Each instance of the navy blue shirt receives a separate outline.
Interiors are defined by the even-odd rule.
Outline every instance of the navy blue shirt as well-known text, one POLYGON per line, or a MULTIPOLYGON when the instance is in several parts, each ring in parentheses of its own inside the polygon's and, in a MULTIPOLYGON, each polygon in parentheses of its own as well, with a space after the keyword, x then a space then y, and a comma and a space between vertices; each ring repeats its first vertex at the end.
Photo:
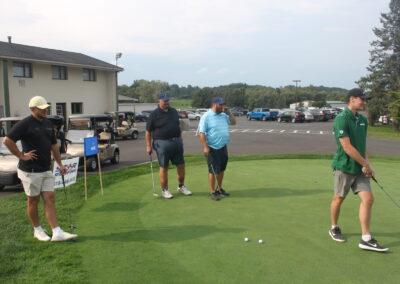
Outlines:
POLYGON ((50 170, 51 162, 51 146, 57 143, 52 123, 49 119, 38 120, 32 116, 28 116, 16 124, 6 136, 15 142, 21 140, 23 151, 25 153, 36 150, 37 159, 25 161, 21 160, 19 161, 18 168, 23 171, 30 172, 42 172, 50 170))
POLYGON ((159 107, 153 111, 150 115, 146 125, 146 130, 153 133, 152 134, 153 139, 169 139, 179 137, 181 136, 181 131, 179 123, 179 116, 177 111, 173 108, 169 107, 168 111, 164 111, 159 107))

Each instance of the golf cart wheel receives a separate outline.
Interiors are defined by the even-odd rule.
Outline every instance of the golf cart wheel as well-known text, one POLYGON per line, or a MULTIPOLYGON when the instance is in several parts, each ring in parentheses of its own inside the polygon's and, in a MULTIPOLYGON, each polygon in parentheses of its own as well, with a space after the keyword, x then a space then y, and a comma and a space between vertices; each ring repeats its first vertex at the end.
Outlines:
POLYGON ((247 118, 250 122, 251 121, 251 117, 249 116, 247 116, 247 118))
POLYGON ((267 121, 266 116, 262 116, 261 120, 264 121, 266 121, 266 119, 267 121))
POLYGON ((88 171, 94 171, 98 169, 98 162, 96 158, 97 157, 92 157, 87 160, 87 167, 88 171))
POLYGON ((134 131, 131 135, 131 139, 135 140, 138 139, 139 133, 136 131, 134 131))
POLYGON ((120 156, 119 151, 114 151, 113 158, 111 159, 111 163, 114 164, 118 164, 120 160, 120 156))
POLYGON ((200 117, 198 116, 196 116, 196 120, 200 120, 200 117))

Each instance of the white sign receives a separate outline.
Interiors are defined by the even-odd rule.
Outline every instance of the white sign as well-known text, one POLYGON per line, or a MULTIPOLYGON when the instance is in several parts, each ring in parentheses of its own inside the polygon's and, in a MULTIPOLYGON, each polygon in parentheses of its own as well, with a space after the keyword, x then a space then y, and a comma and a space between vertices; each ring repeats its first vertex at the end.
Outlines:
MULTIPOLYGON (((65 186, 67 186, 76 182, 79 163, 79 157, 78 157, 70 159, 62 160, 61 161, 65 168, 66 168, 67 172, 64 176, 65 186)), ((55 161, 54 165, 53 174, 55 178, 54 188, 58 188, 63 187, 63 185, 62 178, 60 173, 60 169, 57 163, 55 161)))

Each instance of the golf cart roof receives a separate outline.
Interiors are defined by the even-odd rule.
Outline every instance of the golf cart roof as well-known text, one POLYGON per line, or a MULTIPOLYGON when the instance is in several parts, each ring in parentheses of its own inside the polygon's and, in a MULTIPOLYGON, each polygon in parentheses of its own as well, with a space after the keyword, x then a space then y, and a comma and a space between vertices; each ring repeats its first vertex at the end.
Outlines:
POLYGON ((81 119, 88 119, 93 120, 91 119, 100 120, 112 120, 112 118, 111 114, 84 114, 80 115, 70 115, 69 118, 70 120, 81 119))
POLYGON ((125 114, 130 115, 128 114, 134 115, 134 112, 132 111, 115 111, 113 112, 108 112, 111 114, 125 114))
POLYGON ((0 121, 19 121, 23 119, 24 118, 20 117, 14 116, 16 117, 6 117, 0 118, 0 121))
POLYGON ((64 119, 64 117, 59 115, 48 115, 47 118, 48 119, 58 128, 59 128, 63 125, 64 119))

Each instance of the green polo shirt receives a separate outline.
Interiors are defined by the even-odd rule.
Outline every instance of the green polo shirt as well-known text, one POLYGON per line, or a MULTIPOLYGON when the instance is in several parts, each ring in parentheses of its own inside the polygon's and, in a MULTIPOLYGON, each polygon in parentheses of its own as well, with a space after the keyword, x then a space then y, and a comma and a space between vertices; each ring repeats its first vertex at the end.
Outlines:
POLYGON ((337 145, 337 150, 333 158, 332 165, 333 169, 339 170, 346 173, 350 174, 357 175, 361 173, 362 167, 359 163, 346 154, 338 138, 345 137, 349 137, 351 143, 353 147, 357 149, 360 155, 365 158, 366 146, 367 127, 368 125, 366 117, 357 113, 355 115, 347 108, 337 116, 334 121, 333 128, 337 145))

